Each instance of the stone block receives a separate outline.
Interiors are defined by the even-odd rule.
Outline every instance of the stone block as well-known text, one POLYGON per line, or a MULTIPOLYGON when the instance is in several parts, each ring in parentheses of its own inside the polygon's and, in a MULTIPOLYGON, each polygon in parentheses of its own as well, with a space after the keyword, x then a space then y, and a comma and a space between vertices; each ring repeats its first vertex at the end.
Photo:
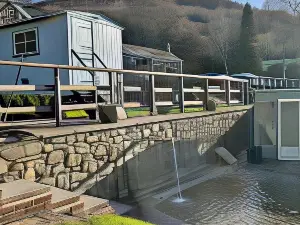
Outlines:
POLYGON ((98 170, 97 169, 98 165, 96 161, 85 161, 83 164, 83 172, 94 173, 98 170))
POLYGON ((166 137, 168 138, 172 138, 173 137, 173 133, 172 129, 167 129, 166 132, 166 137))
POLYGON ((36 163, 34 168, 37 174, 40 176, 44 175, 46 171, 46 167, 45 163, 36 163))
POLYGON ((76 136, 74 135, 70 135, 65 138, 67 138, 67 142, 68 144, 72 144, 76 142, 76 136))
POLYGON ((53 150, 63 150, 68 149, 69 146, 66 144, 53 144, 53 150))
POLYGON ((82 154, 82 161, 93 161, 94 159, 93 155, 91 154, 82 154))
POLYGON ((98 149, 96 150, 94 155, 97 156, 103 156, 107 155, 107 147, 104 145, 100 145, 96 148, 98 149))
POLYGON ((48 153, 54 150, 54 148, 52 144, 45 144, 43 150, 44 148, 44 152, 47 153, 48 153))
POLYGON ((0 174, 3 174, 8 172, 8 167, 7 163, 4 159, 0 158, 0 174))
POLYGON ((47 161, 48 164, 51 165, 60 163, 64 162, 64 154, 62 150, 57 150, 55 151, 54 151, 50 153, 49 153, 47 161))
POLYGON ((85 154, 90 152, 90 147, 87 143, 81 142, 77 143, 74 143, 75 148, 75 152, 81 154, 85 154))
POLYGON ((133 141, 124 141, 124 150, 125 150, 130 147, 130 146, 132 142, 133 141))
POLYGON ((57 187, 62 189, 69 190, 70 188, 69 174, 66 173, 62 173, 58 175, 57 178, 57 187))
POLYGON ((67 167, 75 167, 80 165, 82 158, 83 157, 79 154, 69 154, 67 158, 67 162, 66 163, 67 167))
POLYGON ((118 134, 122 136, 125 135, 126 135, 126 129, 118 129, 118 134))
POLYGON ((143 136, 144 138, 148 138, 150 136, 151 132, 151 130, 150 129, 146 129, 144 130, 143 131, 143 136))
POLYGON ((73 183, 84 180, 86 177, 87 179, 88 173, 87 173, 74 172, 70 174, 71 182, 72 183, 73 183))
POLYGON ((35 181, 36 177, 35 170, 33 168, 29 168, 25 171, 24 178, 25 180, 34 181, 35 181))
POLYGON ((62 137, 56 137, 51 139, 51 143, 56 144, 66 143, 66 137, 64 136, 62 137))
POLYGON ((78 134, 76 135, 77 137, 77 141, 80 142, 84 142, 85 140, 85 134, 78 134))
POLYGON ((159 130, 159 124, 153 124, 152 129, 153 132, 158 132, 159 130))
POLYGON ((35 164, 35 162, 33 161, 29 161, 25 163, 27 169, 28 168, 34 168, 35 164))
POLYGON ((118 144, 122 142, 123 141, 123 137, 121 136, 118 136, 114 137, 114 143, 118 144))
POLYGON ((42 146, 41 143, 37 142, 33 142, 35 143, 24 143, 20 145, 7 145, 4 147, 7 148, 1 151, 1 157, 5 159, 5 160, 12 161, 22 158, 40 154, 42 150, 42 146))
POLYGON ((98 136, 90 136, 88 137, 87 138, 87 143, 92 143, 100 141, 99 140, 98 136))
POLYGON ((13 165, 10 169, 10 171, 23 171, 25 168, 23 163, 17 163, 13 165))
POLYGON ((58 164, 57 166, 53 167, 52 172, 54 177, 58 176, 56 175, 64 171, 65 169, 64 164, 62 163, 58 164))
POLYGON ((55 186, 55 178, 51 177, 44 177, 46 178, 42 178, 39 182, 40 183, 52 186, 55 186))
POLYGON ((17 160, 14 161, 18 163, 20 162, 33 161, 31 160, 41 159, 42 158, 42 154, 38 154, 38 155, 31 156, 17 159, 17 160))

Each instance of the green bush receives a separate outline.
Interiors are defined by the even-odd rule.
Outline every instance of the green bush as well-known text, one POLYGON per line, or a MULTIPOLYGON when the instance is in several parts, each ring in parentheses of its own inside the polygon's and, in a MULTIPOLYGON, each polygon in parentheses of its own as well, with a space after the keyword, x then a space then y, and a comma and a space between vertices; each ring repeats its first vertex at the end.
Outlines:
MULTIPOLYGON (((13 107, 23 106, 23 101, 20 95, 13 95, 12 97, 10 106, 13 107)), ((1 103, 1 107, 7 107, 9 103, 9 101, 11 97, 11 95, 7 94, 5 95, 1 95, 0 99, 1 103)))
MULTIPOLYGON (((10 106, 13 107, 32 106, 49 106, 54 105, 54 97, 51 95, 45 95, 21 94, 13 94, 11 104, 10 106)), ((7 107, 11 96, 11 94, 2 94, 4 95, 0 95, 0 103, 1 107, 7 107)))
POLYGON ((23 99, 23 106, 40 106, 40 101, 37 95, 22 95, 23 99))
POLYGON ((52 105, 52 104, 54 101, 54 97, 50 95, 38 95, 38 96, 40 103, 41 106, 47 106, 52 105))

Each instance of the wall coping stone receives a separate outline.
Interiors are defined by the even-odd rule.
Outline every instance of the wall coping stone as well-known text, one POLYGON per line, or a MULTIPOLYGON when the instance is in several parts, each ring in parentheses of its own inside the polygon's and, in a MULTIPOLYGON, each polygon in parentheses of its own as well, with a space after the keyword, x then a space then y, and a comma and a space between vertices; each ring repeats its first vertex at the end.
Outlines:
POLYGON ((247 110, 251 109, 254 105, 247 105, 243 106, 239 106, 223 107, 217 108, 217 110, 212 112, 208 111, 199 112, 191 113, 173 114, 152 116, 131 118, 125 120, 121 120, 117 123, 101 124, 77 125, 73 126, 64 126, 57 128, 53 126, 53 124, 49 125, 49 127, 45 126, 45 124, 42 124, 43 128, 38 125, 32 125, 28 128, 24 128, 19 130, 25 131, 31 133, 37 137, 41 137, 46 138, 64 136, 69 135, 73 135, 76 133, 87 133, 91 131, 102 131, 116 129, 120 129, 128 127, 144 125, 155 123, 158 123, 195 118, 204 117, 226 113, 238 112, 247 110))

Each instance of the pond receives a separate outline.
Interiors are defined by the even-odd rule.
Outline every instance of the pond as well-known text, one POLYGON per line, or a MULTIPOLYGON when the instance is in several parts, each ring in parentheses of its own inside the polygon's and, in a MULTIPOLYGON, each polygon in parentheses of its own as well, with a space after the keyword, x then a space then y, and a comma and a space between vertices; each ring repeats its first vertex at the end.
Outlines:
POLYGON ((294 224, 300 224, 300 184, 300 163, 296 162, 284 162, 274 161, 270 164, 262 165, 254 165, 248 164, 234 172, 217 178, 206 181, 186 190, 182 194, 185 200, 182 204, 173 202, 174 196, 156 205, 156 209, 172 217, 180 220, 187 224, 209 224, 213 225, 218 224, 249 224, 253 225, 294 224))

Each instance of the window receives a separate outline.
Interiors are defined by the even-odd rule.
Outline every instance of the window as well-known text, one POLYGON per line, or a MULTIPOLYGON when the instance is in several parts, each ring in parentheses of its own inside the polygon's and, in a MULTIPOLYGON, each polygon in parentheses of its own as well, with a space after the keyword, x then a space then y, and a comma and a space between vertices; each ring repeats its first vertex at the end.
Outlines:
POLYGON ((35 54, 39 53, 38 44, 37 28, 33 29, 27 30, 24 31, 18 32, 13 33, 14 52, 14 56, 18 56, 25 55, 35 54))

